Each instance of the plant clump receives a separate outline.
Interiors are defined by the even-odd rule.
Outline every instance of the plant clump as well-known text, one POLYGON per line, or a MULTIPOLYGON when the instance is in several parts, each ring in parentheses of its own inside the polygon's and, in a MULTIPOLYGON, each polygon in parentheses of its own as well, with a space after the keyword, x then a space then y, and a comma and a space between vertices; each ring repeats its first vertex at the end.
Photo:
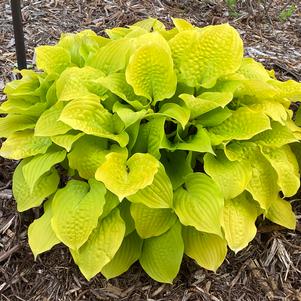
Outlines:
POLYGON ((159 20, 147 19, 125 28, 118 27, 106 31, 109 38, 99 36, 89 30, 74 34, 64 34, 55 46, 41 46, 36 49, 36 70, 21 70, 22 79, 9 82, 4 89, 8 99, 0 107, 0 113, 6 115, 0 119, 0 137, 6 138, 0 150, 0 156, 20 161, 13 175, 13 193, 17 203, 17 209, 22 212, 43 205, 44 213, 29 226, 28 233, 29 244, 35 257, 61 242, 68 247, 76 264, 88 280, 100 272, 108 279, 124 273, 137 259, 149 276, 158 281, 171 283, 177 274, 184 254, 192 258, 201 266, 215 272, 225 259, 228 247, 236 253, 246 247, 256 234, 256 220, 260 215, 291 230, 295 228, 296 219, 289 202, 284 198, 294 196, 300 187, 300 148, 301 128, 294 123, 290 104, 301 99, 301 84, 291 80, 285 82, 277 81, 273 71, 266 70, 263 65, 250 58, 243 57, 243 43, 237 31, 227 24, 199 28, 181 19, 173 19, 174 28, 167 30, 159 20))

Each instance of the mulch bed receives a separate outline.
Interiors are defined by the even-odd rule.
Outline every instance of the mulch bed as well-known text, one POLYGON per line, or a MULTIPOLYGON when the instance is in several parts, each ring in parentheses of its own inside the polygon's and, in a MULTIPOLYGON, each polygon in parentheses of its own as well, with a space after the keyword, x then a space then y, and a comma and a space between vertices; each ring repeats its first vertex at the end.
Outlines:
MULTIPOLYGON (((127 273, 117 278, 107 281, 101 276, 94 277, 89 283, 85 280, 73 262, 66 248, 61 245, 40 256, 35 262, 27 243, 27 227, 40 212, 32 210, 23 214, 17 213, 11 190, 11 177, 16 163, 0 158, 0 300, 7 301, 21 300, 32 301, 57 300, 61 301, 92 300, 183 300, 243 301, 278 300, 301 300, 301 237, 299 228, 295 231, 283 230, 278 227, 259 220, 259 231, 255 239, 247 248, 236 255, 230 251, 227 259, 216 274, 200 268, 190 259, 185 258, 180 272, 173 285, 161 284, 150 279, 136 263, 127 273)), ((44 1, 40 0, 24 0, 22 9, 29 65, 32 64, 34 46, 55 43, 62 32, 73 32, 88 28, 100 33, 106 28, 130 24, 148 16, 156 17, 170 25, 170 16, 185 18, 199 26, 229 22, 239 30, 245 43, 246 54, 261 61, 269 68, 275 69, 278 78, 301 80, 301 6, 298 0, 262 0, 237 1, 236 9, 229 10, 223 1, 215 0, 140 0, 75 0, 71 1, 57 0, 44 1), (294 3, 297 7, 292 16, 281 22, 279 17, 280 13, 294 3)), ((9 1, 0 0, 0 101, 6 100, 1 91, 6 83, 14 78, 12 71, 16 63, 9 1)), ((296 197, 292 202, 297 218, 301 222, 301 204, 296 197)))

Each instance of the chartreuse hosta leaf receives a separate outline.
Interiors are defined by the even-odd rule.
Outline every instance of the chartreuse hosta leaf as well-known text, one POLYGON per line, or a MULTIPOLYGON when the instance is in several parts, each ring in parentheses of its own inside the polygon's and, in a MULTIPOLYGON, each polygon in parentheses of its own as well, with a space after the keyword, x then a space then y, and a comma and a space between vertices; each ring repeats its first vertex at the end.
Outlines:
POLYGON ((41 205, 44 200, 49 196, 55 192, 59 183, 59 176, 56 170, 52 169, 48 172, 41 176, 36 182, 32 190, 26 182, 23 173, 23 168, 29 161, 29 159, 25 159, 18 165, 14 173, 13 178, 13 184, 12 189, 14 197, 17 203, 17 209, 21 212, 37 206, 41 205))
POLYGON ((172 184, 174 190, 180 187, 185 181, 185 176, 193 172, 191 165, 191 163, 189 157, 186 153, 185 151, 177 151, 173 152, 164 152, 161 158, 161 162, 162 162, 165 168, 165 170, 172 184))
POLYGON ((44 205, 44 212, 42 216, 31 223, 28 229, 28 239, 29 245, 33 253, 35 258, 40 254, 51 249, 52 247, 60 242, 53 230, 51 226, 52 210, 51 208, 52 204, 52 200, 47 200, 44 205))
POLYGON ((196 133, 193 134, 186 137, 186 141, 178 141, 174 143, 169 141, 167 137, 163 137, 161 144, 161 148, 163 148, 171 151, 180 150, 193 151, 203 153, 207 152, 212 153, 214 153, 212 147, 210 138, 208 134, 208 131, 200 125, 195 125, 194 129, 196 133))
POLYGON ((270 74, 269 73, 264 67, 261 63, 255 61, 254 59, 250 58, 244 58, 240 67, 238 71, 238 73, 242 74, 248 79, 260 80, 265 82, 271 80, 270 74))
POLYGON ((119 205, 118 207, 120 211, 120 214, 125 223, 126 227, 125 236, 129 235, 130 234, 134 231, 135 231, 135 222, 131 214, 131 202, 125 199, 120 204, 118 200, 119 205))
POLYGON ((104 138, 108 138, 113 140, 119 143, 122 147, 126 145, 128 141, 128 136, 126 132, 122 131, 124 126, 121 120, 112 114, 103 107, 98 101, 97 97, 92 95, 76 100, 71 101, 66 105, 61 114, 59 120, 70 126, 74 129, 79 130, 87 134, 88 134, 104 138))
POLYGON ((66 155, 66 151, 64 150, 53 150, 49 151, 44 154, 38 155, 30 159, 29 162, 24 165, 22 169, 23 175, 26 182, 29 187, 31 192, 32 192, 36 184, 40 177, 50 170, 54 165, 61 162, 65 159, 66 155))
POLYGON ((136 230, 140 237, 144 239, 149 238, 154 236, 158 236, 166 232, 175 222, 177 218, 175 214, 169 209, 157 209, 159 208, 154 209, 138 203, 137 204, 133 203, 131 206, 131 214, 135 222, 136 230))
POLYGON ((26 131, 17 132, 9 136, 9 137, 2 145, 0 152, 0 156, 10 159, 19 160, 24 158, 41 154, 45 153, 49 147, 52 143, 49 137, 35 137, 32 130, 24 130, 26 131))
POLYGON ((76 169, 81 177, 86 179, 95 178, 95 173, 97 169, 105 160, 105 156, 109 153, 107 140, 102 138, 85 135, 75 142, 72 149, 68 155, 69 166, 74 169, 76 169))
POLYGON ((277 197, 279 192, 279 188, 277 184, 278 177, 276 172, 268 160, 262 155, 258 152, 255 152, 249 157, 252 168, 252 176, 246 188, 246 190, 250 192, 255 200, 259 203, 261 208, 265 210, 269 208, 271 204, 277 197))
POLYGON ((79 267, 84 276, 89 280, 94 276, 100 272, 114 257, 121 245, 124 238, 125 228, 125 224, 120 215, 119 211, 116 207, 110 214, 99 222, 97 226, 93 231, 88 240, 77 252, 73 251, 72 253, 74 260, 79 267))
POLYGON ((177 81, 176 75, 173 66, 173 61, 170 52, 165 51, 168 46, 163 44, 167 42, 162 38, 162 45, 156 42, 147 44, 137 49, 131 57, 126 70, 126 80, 133 88, 136 94, 144 97, 155 102, 172 97, 175 93, 177 81))
POLYGON ((85 182, 74 180, 69 181, 66 187, 60 190, 58 190, 53 199, 52 208, 53 216, 51 221, 52 227, 57 236, 65 245, 74 250, 78 250, 87 240, 92 231, 97 225, 98 219, 102 212, 105 201, 105 196, 106 190, 103 184, 93 179, 89 179, 89 184, 85 182))
POLYGON ((72 130, 65 134, 53 136, 51 138, 52 142, 59 146, 63 147, 63 148, 69 152, 71 150, 73 143, 86 134, 83 133, 78 131, 72 130))
POLYGON ((176 276, 179 270, 182 259, 184 249, 184 245, 181 233, 181 224, 177 221, 168 231, 160 236, 149 238, 145 240, 143 244, 142 253, 139 259, 141 265, 146 272, 150 276, 157 281, 167 283, 171 283, 176 276))
POLYGON ((225 201, 225 205, 223 211, 223 220, 222 224, 226 239, 228 243, 229 248, 236 253, 246 247, 251 240, 255 237, 257 230, 255 224, 258 214, 257 204, 252 199, 248 193, 245 192, 233 199, 225 201))
POLYGON ((273 222, 282 226, 289 229, 294 230, 296 226, 296 217, 292 209, 292 208, 291 204, 287 201, 278 197, 272 203, 269 209, 266 214, 266 218, 267 218, 273 222))
POLYGON ((63 48, 58 46, 41 46, 36 48, 36 64, 38 69, 43 69, 46 73, 50 74, 54 73, 59 74, 67 67, 71 64, 71 58, 69 52, 63 48))
POLYGON ((160 164, 158 160, 149 154, 136 153, 127 160, 128 156, 127 152, 110 152, 106 157, 105 161, 97 170, 95 175, 96 179, 104 183, 107 189, 117 195, 120 201, 124 198, 134 194, 139 190, 144 188, 153 183, 155 175, 158 172, 160 164))
POLYGON ((185 254, 192 258, 202 267, 215 272, 225 259, 227 252, 227 242, 221 237, 216 235, 198 231, 192 227, 183 227, 182 233, 184 242, 185 250, 185 254))
POLYGON ((263 155, 266 157, 276 171, 278 178, 277 182, 282 191, 284 196, 288 197, 292 196, 296 194, 300 186, 300 176, 298 163, 294 154, 288 145, 285 145, 280 148, 274 148, 264 147, 262 150, 263 155))
POLYGON ((186 176, 184 186, 177 189, 174 194, 174 205, 175 211, 180 220, 183 225, 196 227, 195 228, 199 231, 210 233, 222 236, 221 229, 222 209, 223 211, 224 200, 222 192, 215 182, 208 176, 202 173, 194 173, 186 176))
POLYGON ((253 111, 246 107, 242 107, 237 110, 233 112, 231 116, 219 125, 211 128, 209 133, 213 134, 213 141, 218 140, 217 145, 223 141, 227 141, 235 139, 238 140, 245 140, 249 139, 253 137, 257 134, 271 128, 269 119, 264 113, 258 112, 253 111))
POLYGON ((281 125, 279 122, 272 122, 271 124, 272 128, 257 135, 252 138, 252 141, 254 141, 259 144, 266 146, 275 147, 280 147, 286 144, 287 144, 298 141, 291 130, 286 126, 281 125))
POLYGON ((177 18, 172 18, 173 23, 175 26, 175 28, 177 28, 179 32, 187 30, 193 30, 194 28, 194 26, 190 23, 187 21, 183 19, 177 18))
POLYGON ((125 237, 120 247, 117 252, 109 263, 104 266, 101 272, 107 279, 111 279, 120 275, 127 271, 132 264, 139 259, 142 250, 143 240, 138 236, 136 232, 132 232, 132 233, 125 237))
POLYGON ((252 171, 250 162, 246 160, 236 161, 230 161, 225 155, 222 151, 216 152, 216 156, 207 153, 204 157, 204 168, 207 174, 211 176, 214 181, 218 184, 222 191, 225 199, 231 199, 236 197, 244 191, 252 176, 252 171))
POLYGON ((201 115, 206 113, 216 108, 220 107, 224 108, 232 99, 233 98, 233 94, 229 92, 205 92, 200 95, 197 97, 192 96, 194 95, 188 94, 183 94, 179 96, 184 101, 186 106, 190 109, 190 119, 194 119, 201 115))
POLYGON ((59 120, 61 113, 62 112, 64 107, 64 103, 59 102, 47 110, 42 113, 36 124, 34 134, 36 136, 54 136, 64 134, 68 132, 68 131, 72 129, 71 127, 59 120))
POLYGON ((154 176, 152 183, 143 188, 142 188, 135 193, 126 197, 133 203, 140 203, 152 208, 171 208, 173 200, 173 190, 171 182, 165 171, 164 167, 161 163, 157 171, 154 176))
POLYGON ((101 97, 105 94, 107 89, 98 83, 96 79, 103 77, 104 73, 97 69, 86 66, 82 68, 75 67, 69 68, 64 71, 59 78, 56 83, 57 96, 60 101, 68 101, 89 95, 91 92, 101 97))
POLYGON ((186 30, 179 33, 169 41, 179 81, 185 83, 189 86, 195 87, 200 85, 206 88, 210 88, 214 86, 218 78, 225 75, 233 73, 238 70, 241 64, 243 55, 243 45, 238 33, 235 29, 227 24, 203 27, 201 31, 193 30, 186 30))
POLYGON ((143 152, 141 153, 147 152, 149 153, 158 159, 160 158, 160 151, 161 143, 164 137, 164 125, 166 120, 165 117, 160 116, 151 119, 146 123, 141 124, 140 126, 138 135, 134 149, 135 152, 143 152))
POLYGON ((5 117, 0 119, 0 137, 4 137, 6 138, 18 131, 26 130, 27 129, 31 129, 35 127, 36 120, 37 118, 33 116, 20 115, 16 115, 10 114, 5 117))

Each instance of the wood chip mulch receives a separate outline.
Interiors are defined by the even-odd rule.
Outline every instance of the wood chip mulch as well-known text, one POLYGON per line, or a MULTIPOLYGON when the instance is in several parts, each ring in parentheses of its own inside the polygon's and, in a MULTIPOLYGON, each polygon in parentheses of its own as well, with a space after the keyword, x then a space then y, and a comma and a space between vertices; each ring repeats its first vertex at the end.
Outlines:
MULTIPOLYGON (((264 221, 259 222, 259 230, 255 239, 247 248, 236 255, 229 251, 227 259, 216 274, 198 267, 192 260, 185 258, 180 272, 173 285, 161 284, 150 279, 136 263, 127 273, 117 278, 107 281, 101 276, 94 277, 89 283, 85 280, 73 262, 65 247, 59 246, 34 260, 27 243, 27 228, 34 218, 39 216, 39 212, 34 210, 21 214, 17 213, 11 190, 11 179, 16 163, 0 158, 0 301, 39 301, 124 300, 205 301, 249 301, 274 300, 301 301, 301 238, 300 227, 295 231, 284 230, 274 225, 267 225, 264 221)), ((199 26, 229 22, 238 29, 245 43, 246 54, 261 61, 269 68, 274 68, 279 78, 285 80, 290 78, 301 81, 301 5, 298 0, 246 0, 238 1, 235 9, 229 10, 224 1, 218 0, 77 0, 70 1, 63 0, 24 0, 22 12, 29 65, 32 64, 33 50, 38 45, 55 43, 62 32, 73 32, 88 28, 102 34, 105 28, 126 25, 150 16, 158 18, 169 25, 171 16, 184 18, 199 26), (293 5, 297 9, 285 20, 280 20, 280 13, 293 5)), ((11 70, 16 67, 15 50, 9 1, 0 0, 0 102, 6 99, 1 91, 6 83, 15 77, 11 70)), ((301 204, 297 197, 292 201, 299 223, 301 222, 301 204)))

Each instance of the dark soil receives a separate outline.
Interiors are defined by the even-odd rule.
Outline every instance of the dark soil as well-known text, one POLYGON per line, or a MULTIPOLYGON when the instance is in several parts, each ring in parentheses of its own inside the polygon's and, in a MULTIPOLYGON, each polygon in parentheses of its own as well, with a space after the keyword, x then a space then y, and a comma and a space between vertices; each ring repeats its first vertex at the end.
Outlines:
MULTIPOLYGON (((217 301, 234 300, 251 301, 270 300, 301 300, 301 238, 300 229, 295 231, 282 230, 280 227, 259 222, 259 231, 254 241, 244 250, 235 255, 230 251, 227 259, 216 274, 200 268, 191 260, 186 258, 183 262, 180 272, 173 285, 160 284, 150 279, 136 263, 127 273, 115 279, 107 281, 101 276, 94 277, 89 283, 85 280, 72 260, 66 248, 61 245, 40 256, 35 262, 27 243, 27 227, 40 212, 30 211, 23 214, 17 213, 11 190, 11 177, 16 164, 0 158, 0 301, 12 301, 19 300, 32 301, 57 300, 61 301, 92 300, 180 300, 184 301, 209 300, 217 301)), ((130 24, 148 16, 156 17, 170 24, 170 17, 184 17, 199 26, 229 22, 239 30, 245 43, 246 54, 261 61, 269 68, 274 68, 279 78, 301 80, 301 6, 298 1, 280 0, 253 0, 237 1, 237 5, 230 10, 223 1, 215 0, 140 0, 76 0, 72 1, 56 0, 45 1, 39 0, 24 0, 22 9, 28 58, 28 63, 32 64, 34 46, 55 43, 62 32, 73 32, 88 28, 100 33, 106 28, 130 24), (284 20, 280 20, 280 13, 293 5, 297 6, 295 12, 284 20)), ((9 1, 0 0, 0 102, 6 99, 1 92, 6 82, 14 78, 12 71, 16 63, 9 1)), ((292 202, 299 221, 301 221, 301 204, 296 197, 292 202)))

